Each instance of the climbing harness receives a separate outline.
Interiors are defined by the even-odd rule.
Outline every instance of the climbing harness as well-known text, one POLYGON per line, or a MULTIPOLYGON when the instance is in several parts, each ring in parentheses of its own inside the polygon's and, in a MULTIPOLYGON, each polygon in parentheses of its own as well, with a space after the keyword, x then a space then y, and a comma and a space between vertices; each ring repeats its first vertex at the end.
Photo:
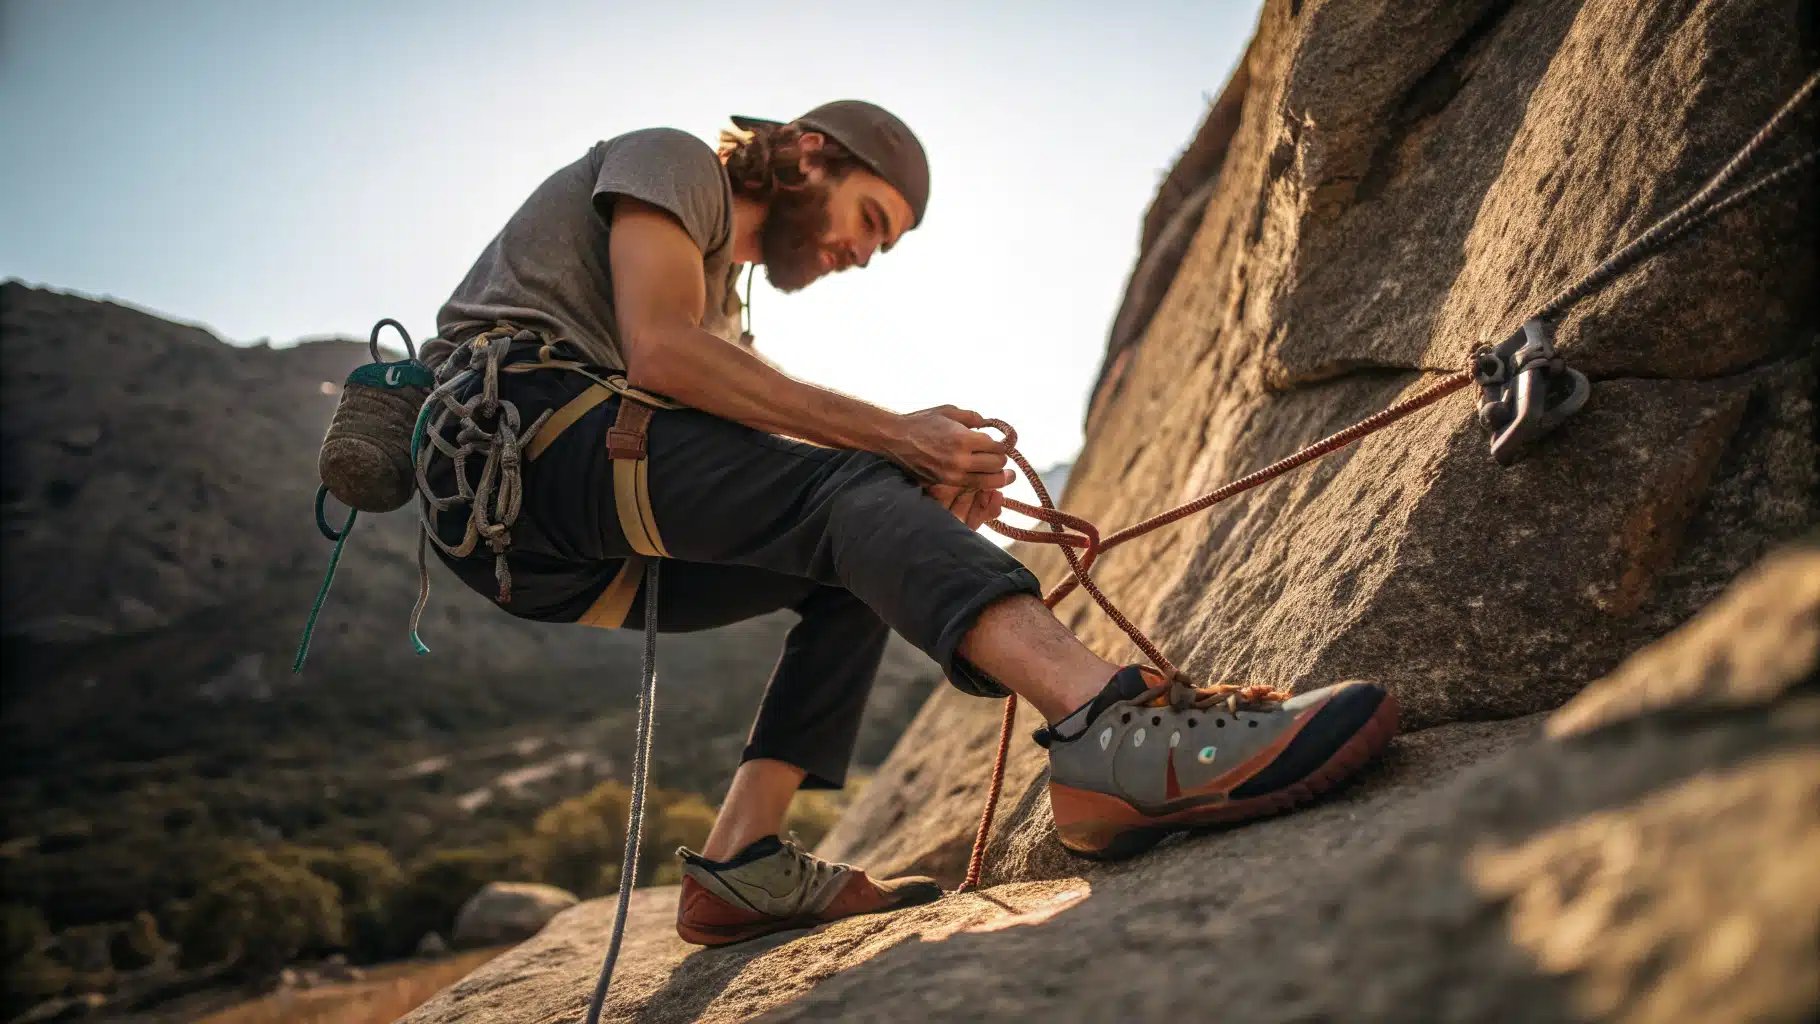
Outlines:
MULTIPOLYGON (((418 653, 428 653, 417 632, 429 592, 427 542, 458 559, 472 555, 484 540, 494 559, 499 604, 511 601, 510 532, 522 509, 523 463, 536 460, 565 431, 596 406, 617 395, 621 400, 615 421, 606 434, 607 454, 613 465, 615 498, 620 525, 634 552, 578 622, 603 628, 621 627, 642 583, 645 597, 644 654, 637 717, 631 800, 615 922, 605 963, 590 1004, 589 1022, 597 1021, 620 949, 641 846, 655 703, 659 560, 668 557, 648 496, 648 429, 654 410, 682 408, 677 403, 631 386, 622 374, 602 373, 578 361, 559 358, 559 344, 533 331, 503 322, 456 344, 434 374, 420 363, 403 327, 387 319, 374 329, 375 366, 361 366, 352 377, 387 388, 421 388, 414 414, 401 420, 393 403, 384 406, 391 419, 358 438, 384 458, 361 451, 336 463, 358 462, 371 478, 402 463, 411 469, 408 492, 419 494, 418 598, 410 617, 410 638, 418 653), (578 373, 591 384, 560 408, 545 410, 527 426, 517 406, 499 395, 499 375, 551 370, 578 373), (410 354, 407 364, 381 364, 377 357, 377 334, 387 324, 404 334, 410 354), (437 533, 434 516, 465 506, 469 518, 461 541, 448 545, 437 533), (438 494, 428 476, 438 454, 452 461, 455 491, 438 494), (506 362, 515 345, 538 344, 536 361, 506 362), (468 462, 480 459, 478 482, 469 485, 468 462)), ((315 501, 319 529, 335 543, 326 576, 312 608, 293 668, 300 672, 311 635, 357 513, 352 507, 344 527, 336 532, 325 520, 324 499, 331 489, 325 482, 315 501)), ((328 467, 330 443, 351 432, 331 426, 322 461, 328 467)), ((366 480, 364 494, 383 489, 366 480)))
MULTIPOLYGON (((410 359, 386 364, 378 358, 377 333, 395 320, 376 325, 370 345, 375 361, 351 374, 322 456, 324 485, 315 499, 318 528, 335 546, 293 667, 300 671, 312 631, 358 510, 388 511, 395 505, 398 437, 394 398, 417 403, 406 455, 413 488, 419 495, 419 596, 411 617, 411 638, 419 653, 427 653, 416 632, 428 595, 426 539, 454 557, 469 557, 484 540, 494 557, 499 602, 510 601, 511 578, 506 558, 522 499, 522 468, 587 411, 617 394, 621 399, 618 417, 607 435, 619 521, 635 553, 580 621, 613 629, 622 624, 642 582, 645 596, 644 653, 637 716, 631 801, 614 926, 585 1020, 598 1023, 621 947, 639 855, 655 706, 658 562, 668 556, 649 505, 647 429, 654 410, 682 407, 571 360, 558 358, 558 343, 504 322, 460 343, 432 376, 404 335, 410 359), (594 383, 562 408, 546 411, 526 427, 515 404, 499 397, 498 375, 544 370, 576 371, 594 383), (437 537, 432 516, 460 506, 470 511, 462 541, 450 546, 437 537), (438 452, 454 463, 455 494, 436 495, 428 482, 428 468, 438 452), (348 518, 339 532, 325 520, 324 498, 331 493, 349 504, 348 518), (353 397, 355 384, 369 390, 357 396, 376 411, 363 421, 386 424, 385 429, 361 431, 353 397), (505 362, 514 343, 540 342, 536 362, 505 362), (482 459, 478 485, 468 485, 467 462, 482 459), (454 397, 477 379, 482 386, 464 401, 454 397), (330 441, 343 445, 330 459, 330 441)), ((1260 470, 1103 538, 1091 522, 1057 509, 1043 482, 1016 446, 1017 432, 1000 419, 986 422, 1003 434, 1005 450, 1037 492, 1038 506, 1006 498, 1003 505, 1048 527, 1030 530, 995 520, 986 525, 1005 537, 1060 546, 1071 573, 1043 597, 1051 608, 1078 588, 1085 590, 1164 675, 1152 695, 1197 706, 1286 699, 1288 695, 1267 687, 1230 684, 1193 685, 1148 637, 1107 598, 1090 575, 1095 561, 1108 550, 1233 497, 1351 444, 1472 384, 1480 386, 1477 413, 1496 463, 1507 466, 1585 405, 1592 390, 1587 376, 1567 365, 1554 343, 1554 326, 1568 309, 1635 265, 1726 211, 1814 166, 1820 150, 1809 151, 1754 181, 1726 191, 1820 84, 1816 73, 1697 193, 1566 289, 1499 343, 1476 350, 1469 368, 1446 375, 1414 395, 1260 470)), ((1004 776, 1018 698, 1006 698, 998 748, 962 891, 977 889, 1004 776)), ((750 338, 750 269, 742 341, 750 338)))
MULTIPOLYGON (((1266 467, 1197 498, 1101 539, 1093 523, 1057 510, 1036 472, 1015 446, 1016 432, 1000 420, 987 421, 1004 435, 1007 452, 1036 491, 1040 506, 1006 499, 1003 506, 1048 525, 1047 531, 1013 527, 996 520, 985 524, 1002 535, 1023 541, 1059 545, 1072 573, 1043 598, 1051 609, 1077 587, 1084 589, 1170 681, 1181 673, 1103 594, 1089 575, 1095 559, 1118 545, 1203 510, 1344 447, 1475 382, 1482 387, 1477 416, 1490 435, 1490 452, 1500 465, 1510 466, 1524 450, 1582 408, 1590 395, 1590 381, 1567 365, 1553 344, 1554 324, 1567 310, 1627 270, 1740 203, 1794 177, 1820 160, 1820 150, 1807 151, 1772 171, 1729 192, 1724 191, 1789 124, 1793 114, 1820 86, 1820 73, 1815 73, 1700 190, 1559 294, 1503 341, 1475 352, 1469 369, 1451 373, 1413 396, 1266 467)), ((979 887, 1015 723, 1017 697, 1006 697, 997 750, 965 878, 957 892, 979 887)), ((1209 698, 1250 699, 1246 688, 1231 684, 1192 687, 1209 698)))

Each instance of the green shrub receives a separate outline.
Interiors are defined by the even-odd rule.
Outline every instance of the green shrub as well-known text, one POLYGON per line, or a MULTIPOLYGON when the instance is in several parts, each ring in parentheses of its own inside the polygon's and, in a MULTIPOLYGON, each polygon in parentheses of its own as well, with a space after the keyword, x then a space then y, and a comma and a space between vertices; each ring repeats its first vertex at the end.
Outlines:
POLYGON ((207 878, 207 867, 216 862, 224 846, 214 839, 167 835, 160 827, 113 842, 93 844, 62 853, 46 854, 36 850, 0 862, 0 888, 12 902, 37 908, 54 932, 73 926, 129 921, 141 910, 158 908, 173 899, 186 897, 207 878))
POLYGON ((242 851, 227 858, 190 900, 183 925, 182 939, 185 961, 195 964, 230 961, 242 975, 257 976, 274 972, 306 950, 322 950, 342 945, 342 914, 335 886, 282 856, 275 858, 262 852, 242 851))
POLYGON ((374 844, 362 843, 336 850, 311 850, 304 862, 310 871, 336 886, 342 911, 343 934, 350 956, 357 961, 368 962, 384 958, 390 948, 392 929, 388 916, 398 890, 404 883, 404 873, 386 850, 374 844))
POLYGON ((37 909, 12 904, 0 904, 0 963, 10 963, 25 958, 33 952, 42 949, 48 942, 50 934, 42 915, 37 909))
POLYGON ((824 790, 800 791, 793 801, 785 820, 785 831, 794 833, 798 843, 807 849, 813 849, 834 827, 851 799, 850 794, 824 790))
POLYGON ((685 846, 697 851, 704 847, 717 813, 700 795, 671 791, 657 791, 652 794, 652 802, 641 846, 638 880, 643 886, 680 883, 680 865, 674 854, 678 846, 685 846))
POLYGON ((77 992, 96 992, 108 990, 116 980, 112 946, 118 926, 112 922, 73 926, 60 929, 55 936, 55 958, 70 968, 70 990, 77 992))
MULTIPOLYGON (((534 871, 542 881, 565 888, 586 899, 616 890, 625 852, 625 832, 630 809, 630 789, 620 782, 604 782, 582 796, 563 801, 546 811, 535 821, 530 842, 534 871)), ((639 885, 667 884, 678 879, 674 850, 679 846, 701 849, 712 827, 717 812, 700 795, 681 791, 654 788, 648 791, 638 870, 639 885)))
POLYGON ((63 854, 86 847, 93 838, 93 826, 85 819, 67 818, 57 821, 40 834, 37 845, 37 851, 42 854, 63 854))
POLYGON ((447 939, 458 910, 472 895, 491 881, 537 881, 522 848, 514 843, 496 846, 438 851, 424 855, 409 865, 386 910, 387 938, 385 949, 392 955, 408 955, 426 933, 437 932, 447 939))
POLYGON ((173 898, 162 903, 155 913, 155 920, 159 924, 161 934, 176 936, 183 934, 184 926, 190 911, 190 900, 182 898, 173 898))
POLYGON ((158 822, 160 828, 169 834, 175 835, 200 828, 209 822, 209 812, 207 807, 202 801, 188 797, 183 797, 168 805, 159 813, 158 822))
POLYGON ((10 1019, 36 1003, 62 994, 71 982, 71 973, 66 966, 57 962, 49 953, 50 933, 43 917, 36 909, 9 904, 0 906, 0 1016, 10 1019))
POLYGON ((128 970, 144 967, 156 961, 168 952, 169 945, 160 933, 157 921, 149 912, 141 911, 122 929, 114 935, 111 944, 110 959, 115 967, 128 970))
POLYGON ((599 785, 586 794, 563 801, 541 814, 534 823, 530 843, 532 866, 539 880, 564 888, 583 898, 599 895, 617 886, 620 862, 624 855, 625 827, 630 805, 630 791, 624 784, 609 781, 599 785))

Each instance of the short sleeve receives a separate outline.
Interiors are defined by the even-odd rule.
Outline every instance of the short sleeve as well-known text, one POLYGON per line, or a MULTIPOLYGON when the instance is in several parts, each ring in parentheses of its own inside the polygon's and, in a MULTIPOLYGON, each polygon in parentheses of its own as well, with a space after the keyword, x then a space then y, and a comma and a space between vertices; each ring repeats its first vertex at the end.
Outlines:
POLYGON ((619 195, 630 196, 674 214, 703 254, 724 244, 729 231, 730 193, 723 168, 716 153, 701 140, 685 132, 665 127, 630 132, 602 144, 602 160, 593 191, 593 205, 604 216, 610 216, 611 201, 619 195))

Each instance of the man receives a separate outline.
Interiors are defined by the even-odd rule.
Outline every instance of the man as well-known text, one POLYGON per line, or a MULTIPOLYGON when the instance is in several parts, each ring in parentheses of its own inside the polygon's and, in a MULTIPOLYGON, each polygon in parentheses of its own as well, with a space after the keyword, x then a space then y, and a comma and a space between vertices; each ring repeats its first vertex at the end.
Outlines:
MULTIPOLYGON (((898 118, 867 102, 828 103, 787 124, 736 117, 718 152, 681 131, 651 128, 604 141, 541 184, 492 241, 437 317, 440 336, 425 351, 432 365, 483 330, 523 328, 511 359, 546 359, 551 350, 681 406, 654 413, 641 442, 612 433, 626 396, 587 399, 590 378, 566 372, 502 372, 498 387, 527 425, 551 412, 526 449, 521 514, 511 531, 509 612, 533 619, 613 627, 643 621, 638 552, 664 557, 657 616, 663 631, 704 629, 789 607, 798 613, 717 820, 701 852, 685 850, 678 931, 688 941, 716 946, 787 928, 934 900, 941 890, 928 879, 873 880, 856 867, 825 863, 777 836, 797 788, 842 786, 865 700, 891 629, 928 654, 964 692, 1025 697, 1050 723, 1036 737, 1050 752, 1052 804, 1063 845, 1085 857, 1128 857, 1174 831, 1277 811, 1331 785, 1383 745, 1394 728, 1394 704, 1378 686, 1349 682, 1282 701, 1213 703, 1143 667, 1109 664, 1078 641, 1040 602, 1038 582, 1023 565, 974 531, 998 514, 1012 471, 979 413, 947 406, 901 415, 787 376, 754 354, 738 329, 737 273, 761 263, 771 284, 786 292, 872 261, 925 221, 931 179, 922 144, 898 118), (643 476, 615 474, 629 444, 643 476), (643 490, 630 512, 622 489, 630 478, 643 490)), ((492 557, 443 558, 474 589, 499 599, 492 557)), ((465 524, 443 515, 436 533, 453 545, 465 524)))

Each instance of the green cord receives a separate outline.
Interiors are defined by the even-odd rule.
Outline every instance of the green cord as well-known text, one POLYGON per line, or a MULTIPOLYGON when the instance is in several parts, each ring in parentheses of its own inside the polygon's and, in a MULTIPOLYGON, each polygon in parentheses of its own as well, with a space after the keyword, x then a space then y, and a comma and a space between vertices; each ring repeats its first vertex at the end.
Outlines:
MULTIPOLYGON (((356 521, 357 510, 350 508, 344 527, 337 535, 326 522, 324 504, 329 492, 325 484, 318 491, 314 502, 318 530, 335 543, 324 577, 305 625, 293 663, 293 673, 300 673, 307 657, 313 633, 332 583, 346 540, 356 521)), ((410 360, 397 363, 383 363, 378 360, 376 342, 378 326, 374 332, 375 362, 357 368, 347 380, 372 387, 397 388, 403 384, 434 389, 435 381, 429 370, 416 361, 414 348, 410 360)), ((426 401, 418 411, 411 438, 411 464, 415 470, 426 425, 431 417, 433 403, 426 401)), ((418 656, 431 653, 419 637, 414 614, 409 636, 418 656)), ((380 323, 395 326, 403 334, 403 328, 388 320, 380 323)), ((420 536, 419 562, 423 560, 422 541, 420 536)), ((426 593, 419 598, 419 612, 426 593)), ((406 333, 406 346, 411 349, 410 341, 406 333)))
POLYGON ((350 508, 346 522, 337 539, 324 578, 306 622, 293 665, 293 674, 300 674, 310 646, 311 638, 321 610, 325 602, 347 538, 355 524, 358 511, 350 508))
MULTIPOLYGON (((426 401, 421 408, 413 429, 411 449, 411 462, 415 473, 422 439, 433 408, 433 403, 426 401)), ((421 640, 418 629, 420 616, 427 597, 427 589, 421 592, 410 624, 409 637, 418 656, 428 655, 431 651, 421 640)), ((424 566, 424 527, 420 526, 418 559, 421 573, 427 572, 424 566)), ((427 575, 423 575, 423 585, 427 588, 427 575)))
POLYGON ((433 407, 432 403, 426 401, 421 408, 413 429, 411 449, 411 462, 415 472, 421 441, 424 435, 425 426, 430 416, 433 407))
POLYGON ((426 555, 427 528, 420 523, 417 554, 420 578, 420 591, 409 622, 409 636, 415 648, 416 654, 420 656, 429 654, 430 650, 422 641, 419 635, 420 618, 428 600, 429 586, 426 555))

